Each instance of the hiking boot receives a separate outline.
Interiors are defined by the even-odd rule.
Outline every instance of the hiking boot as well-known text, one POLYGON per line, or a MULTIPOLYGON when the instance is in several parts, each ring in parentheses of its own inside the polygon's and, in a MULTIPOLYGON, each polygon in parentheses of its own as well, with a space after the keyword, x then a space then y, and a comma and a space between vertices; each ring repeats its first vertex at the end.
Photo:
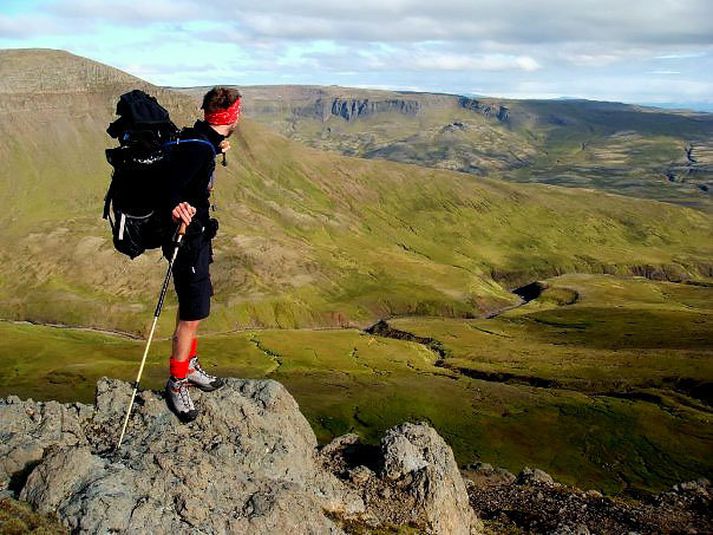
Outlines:
POLYGON ((225 383, 223 379, 206 373, 201 367, 197 355, 190 359, 190 360, 186 379, 193 385, 204 391, 208 392, 216 390, 224 386, 225 383))
POLYGON ((199 414, 188 392, 188 379, 177 379, 170 377, 166 385, 166 395, 169 407, 177 416, 181 422, 186 423, 193 421, 199 414))

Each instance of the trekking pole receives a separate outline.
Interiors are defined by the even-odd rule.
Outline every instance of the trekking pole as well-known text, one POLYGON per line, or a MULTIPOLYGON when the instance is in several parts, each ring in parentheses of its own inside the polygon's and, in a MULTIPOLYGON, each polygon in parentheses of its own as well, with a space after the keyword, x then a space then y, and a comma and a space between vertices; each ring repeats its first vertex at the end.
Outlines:
POLYGON ((155 310, 153 322, 145 348, 129 405, 123 424, 119 440, 116 449, 118 450, 121 446, 136 395, 138 390, 141 377, 149 349, 157 324, 158 319, 162 310, 163 304, 171 276, 172 268, 178 253, 180 245, 186 230, 186 223, 181 223, 176 237, 175 246, 164 280, 157 305, 155 310))

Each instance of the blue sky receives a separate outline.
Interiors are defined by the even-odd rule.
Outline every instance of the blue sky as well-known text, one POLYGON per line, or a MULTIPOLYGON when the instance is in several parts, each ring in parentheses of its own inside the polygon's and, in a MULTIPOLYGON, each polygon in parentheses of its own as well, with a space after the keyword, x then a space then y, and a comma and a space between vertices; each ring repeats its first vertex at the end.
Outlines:
POLYGON ((300 84, 337 85, 489 95, 516 98, 548 98, 569 97, 661 104, 683 104, 694 108, 713 110, 713 0, 441 0, 366 0, 340 4, 313 0, 247 2, 240 0, 154 0, 142 3, 112 0, 0 0, 0 48, 42 47, 63 49, 119 68, 156 84, 178 86, 225 84, 300 84))

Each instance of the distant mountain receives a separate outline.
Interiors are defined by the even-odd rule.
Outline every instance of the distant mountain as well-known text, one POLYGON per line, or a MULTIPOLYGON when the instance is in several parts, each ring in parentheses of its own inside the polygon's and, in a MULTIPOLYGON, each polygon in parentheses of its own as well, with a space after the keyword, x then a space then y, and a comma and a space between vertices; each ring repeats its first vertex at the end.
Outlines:
MULTIPOLYGON (((304 147, 247 118, 234 138, 228 168, 218 168, 216 199, 221 227, 215 246, 214 283, 216 294, 210 329, 223 330, 254 326, 366 326, 381 317, 401 314, 473 316, 517 301, 509 289, 542 276, 573 271, 647 274, 672 279, 713 276, 712 217, 699 211, 585 190, 518 184, 466 174, 378 160, 345 157, 304 147)), ((0 317, 142 332, 150 315, 165 265, 156 251, 131 262, 112 250, 107 224, 99 216, 110 172, 103 150, 115 143, 105 133, 120 94, 137 86, 149 90, 167 107, 178 124, 191 124, 199 110, 193 97, 153 86, 112 68, 60 51, 0 51, 3 84, 0 96, 0 230, 0 317)), ((285 95, 284 117, 294 121, 300 134, 334 125, 333 137, 346 143, 375 135, 363 132, 363 123, 373 124, 380 137, 401 131, 404 117, 423 122, 423 132, 434 131, 431 121, 423 116, 423 108, 437 110, 448 131, 437 131, 437 139, 481 139, 482 166, 499 165, 505 171, 530 160, 537 161, 539 138, 522 127, 545 120, 519 107, 504 111, 500 104, 469 101, 453 105, 454 96, 440 95, 399 97, 362 105, 346 97, 317 107, 311 95, 297 108, 294 102, 308 91, 321 95, 326 89, 299 89, 285 95), (453 122, 453 109, 470 117, 461 127, 453 122), (495 150, 505 142, 512 148, 506 155, 495 150)), ((259 89, 246 90, 246 107, 254 117, 258 110, 280 110, 276 101, 257 98, 259 89)), ((605 108, 623 113, 616 105, 597 104, 589 113, 600 117, 605 108)), ((170 330, 175 302, 169 301, 163 329, 170 330)), ((650 129, 660 128, 660 121, 652 119, 650 129)), ((699 120, 672 115, 674 121, 699 120)), ((426 151, 428 138, 418 139, 426 151)), ((413 144, 402 149, 412 155, 413 144)))
MULTIPOLYGON (((289 137, 315 147, 367 158, 380 158, 466 172, 482 176, 494 176, 517 182, 541 182, 559 185, 602 189, 632 196, 661 200, 713 210, 713 114, 669 110, 617 103, 570 99, 542 100, 510 100, 427 93, 381 91, 339 87, 293 86, 253 86, 240 88, 246 94, 246 115, 289 137)), ((195 97, 204 90, 182 89, 195 97)))
POLYGON ((708 103, 679 101, 681 102, 642 102, 641 105, 650 107, 673 110, 696 112, 713 113, 713 102, 708 103))

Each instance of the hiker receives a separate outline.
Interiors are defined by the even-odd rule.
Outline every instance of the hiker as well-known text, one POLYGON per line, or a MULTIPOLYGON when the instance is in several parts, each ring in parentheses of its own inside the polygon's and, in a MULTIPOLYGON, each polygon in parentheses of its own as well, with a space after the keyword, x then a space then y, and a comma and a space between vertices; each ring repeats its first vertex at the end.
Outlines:
MULTIPOLYGON (((192 128, 183 129, 181 139, 195 138, 208 140, 214 148, 202 143, 185 143, 171 160, 166 184, 167 196, 166 213, 170 212, 173 223, 185 223, 186 233, 172 269, 179 304, 169 363, 170 377, 166 385, 167 401, 182 422, 193 421, 199 415, 188 391, 189 384, 205 391, 213 391, 225 385, 222 379, 206 373, 200 365, 197 354, 197 332, 201 321, 209 316, 211 296, 213 292, 208 265, 213 262, 212 239, 217 232, 218 222, 210 217, 210 200, 215 168, 215 155, 226 152, 231 148, 228 139, 236 128, 240 117, 241 95, 237 89, 216 86, 205 94, 202 105, 205 120, 198 120, 192 128)), ((162 249, 165 257, 170 259, 173 252, 173 244, 165 244, 162 249)))

